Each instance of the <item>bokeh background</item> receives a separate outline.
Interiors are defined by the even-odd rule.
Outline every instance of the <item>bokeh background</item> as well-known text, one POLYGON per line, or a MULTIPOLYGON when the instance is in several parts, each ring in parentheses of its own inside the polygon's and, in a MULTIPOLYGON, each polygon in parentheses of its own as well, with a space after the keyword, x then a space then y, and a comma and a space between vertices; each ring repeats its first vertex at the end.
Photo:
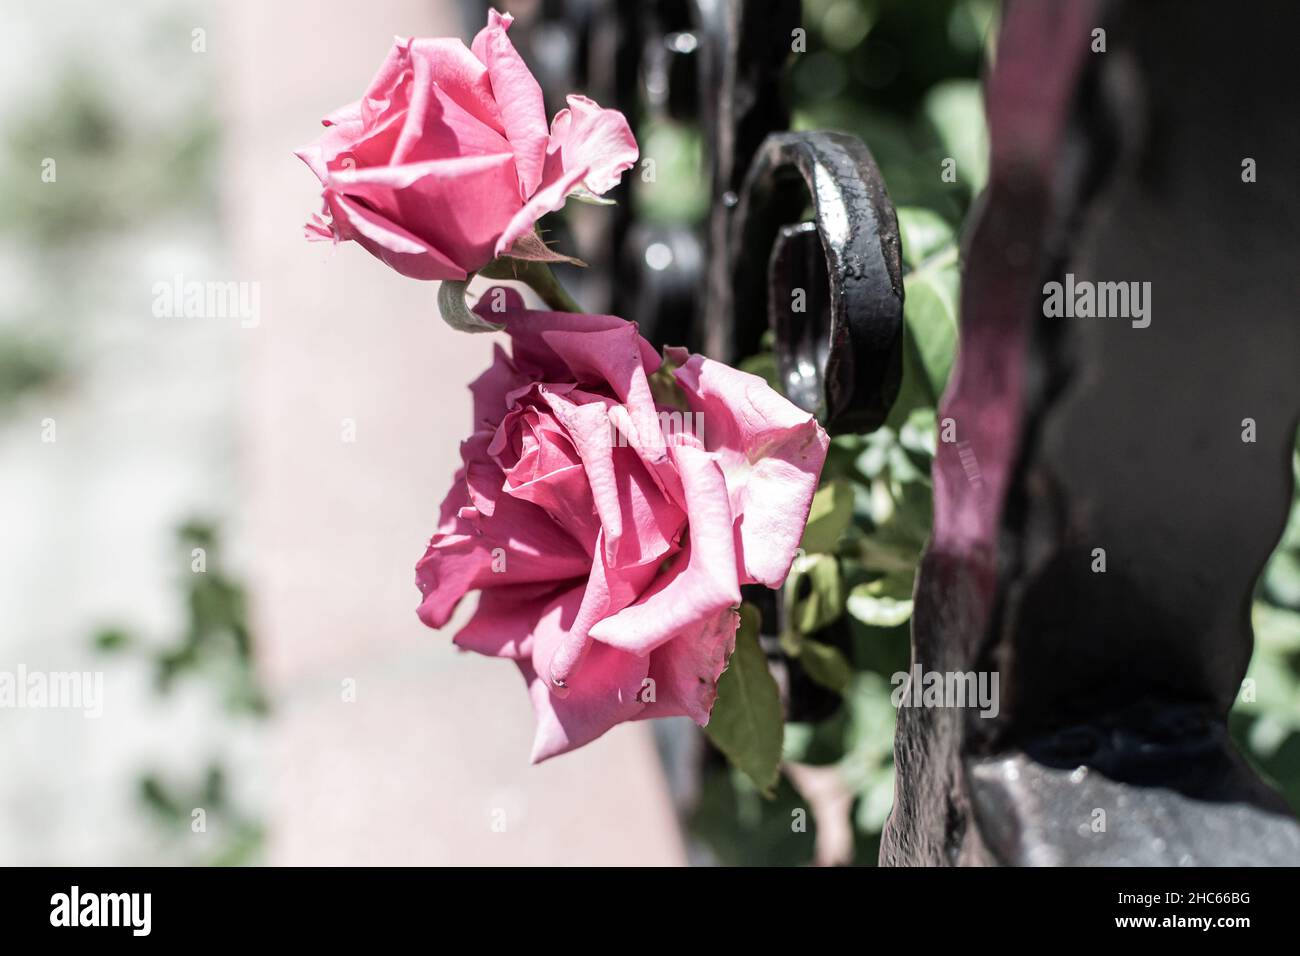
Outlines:
MULTIPOLYGON (((413 576, 470 419, 466 384, 488 363, 489 338, 454 335, 436 317, 433 285, 402 279, 358 249, 303 242, 301 224, 318 205, 316 180, 290 152, 316 135, 320 115, 359 95, 396 35, 468 35, 482 20, 482 5, 433 0, 379 0, 364 4, 299 0, 141 0, 113 6, 84 0, 2 1, 7 53, 0 69, 0 577, 0 670, 102 671, 105 712, 0 709, 0 864, 198 864, 871 863, 893 790, 888 674, 907 665, 907 620, 848 614, 855 682, 832 712, 787 728, 788 772, 774 800, 765 800, 710 754, 702 735, 678 722, 624 725, 579 752, 530 768, 531 710, 514 669, 458 652, 416 620, 413 576), (155 317, 154 285, 183 279, 257 284, 259 319, 155 317), (811 810, 807 828, 790 826, 798 809, 811 810)), ((793 59, 787 78, 797 128, 844 128, 873 150, 915 251, 908 300, 924 301, 927 343, 956 337, 957 260, 918 252, 954 244, 983 180, 985 141, 979 87, 997 17, 993 0, 807 0, 808 51, 793 59), (964 172, 953 184, 937 174, 947 156, 964 172)), ((1296 510, 1259 589, 1254 687, 1233 716, 1234 733, 1265 772, 1300 804, 1300 508, 1296 510)), ((836 476, 898 490, 897 521, 880 521, 869 496, 849 537, 886 544, 905 572, 928 532, 927 411, 947 372, 930 361, 909 412, 873 438, 837 448, 836 476)), ((660 158, 657 182, 633 184, 636 215, 665 223, 699 221, 708 204, 697 130, 665 122, 643 135, 642 153, 660 158)))

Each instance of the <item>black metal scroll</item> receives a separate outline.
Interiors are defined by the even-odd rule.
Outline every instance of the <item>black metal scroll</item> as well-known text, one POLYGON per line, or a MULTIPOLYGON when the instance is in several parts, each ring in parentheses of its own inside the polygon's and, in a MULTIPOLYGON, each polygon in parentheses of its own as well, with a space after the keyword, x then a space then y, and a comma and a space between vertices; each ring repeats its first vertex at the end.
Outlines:
POLYGON ((732 229, 729 264, 737 325, 764 315, 772 328, 778 369, 788 397, 817 416, 830 432, 869 432, 883 423, 897 394, 901 369, 903 290, 897 220, 880 175, 866 146, 855 137, 838 132, 773 133, 764 143, 746 176, 732 229), (811 204, 812 220, 801 223, 804 208, 811 204), (754 266, 766 263, 766 273, 754 266))
POLYGON ((1284 524, 1291 497, 1289 462, 1300 405, 1300 279, 1293 266, 1300 193, 1287 171, 1300 153, 1300 130, 1275 120, 1300 108, 1300 91, 1290 76, 1289 39, 1300 29, 1300 8, 1278 6, 1266 20, 1230 17, 1209 3, 1008 2, 987 99, 991 144, 990 184, 967 244, 958 365, 939 414, 956 433, 935 457, 935 529, 917 581, 912 658, 925 672, 1000 674, 1000 713, 986 719, 970 708, 903 708, 896 737, 897 799, 883 839, 882 862, 901 864, 1268 864, 1300 862, 1300 826, 1234 748, 1225 725, 1251 655, 1250 603, 1253 585, 1284 524), (1046 282, 1144 282, 1145 313, 1048 317, 1044 303, 1046 282), (1243 156, 1280 174, 1248 182, 1242 176, 1243 156), (1243 441, 1247 417, 1259 432, 1243 441))

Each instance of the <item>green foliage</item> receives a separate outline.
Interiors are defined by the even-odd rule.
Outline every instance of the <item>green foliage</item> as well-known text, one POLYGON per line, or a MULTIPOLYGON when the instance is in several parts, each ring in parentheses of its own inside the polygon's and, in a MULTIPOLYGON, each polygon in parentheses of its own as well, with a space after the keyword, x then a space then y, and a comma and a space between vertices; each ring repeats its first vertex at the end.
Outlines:
POLYGON ((842 581, 837 560, 833 554, 814 554, 796 557, 786 581, 785 590, 787 613, 794 631, 801 634, 811 634, 834 623, 844 611, 844 598, 842 581))
POLYGON ((829 553, 833 551, 840 538, 850 525, 853 514, 853 488, 846 479, 835 479, 819 488, 812 501, 808 521, 800 545, 805 551, 813 553, 829 553))
POLYGON ((198 865, 233 866, 257 863, 265 835, 260 824, 242 814, 229 797, 225 771, 220 763, 215 762, 208 765, 198 786, 192 787, 167 782, 152 771, 141 776, 137 784, 139 800, 154 820, 166 831, 175 835, 191 833, 195 822, 195 810, 202 810, 204 832, 220 830, 220 839, 214 841, 215 851, 195 861, 198 865))
POLYGON ((710 184, 702 173, 702 142, 699 130, 683 124, 666 120, 646 122, 641 135, 640 149, 642 158, 630 173, 634 214, 639 220, 656 223, 697 222, 702 220, 708 213, 710 184))
POLYGON ((37 337, 33 329, 17 329, 0 325, 0 411, 6 411, 25 393, 49 386, 57 380, 62 364, 55 345, 37 337))
POLYGON ((788 72, 789 93, 795 106, 792 126, 796 129, 841 129, 857 135, 870 147, 895 204, 931 208, 954 226, 959 224, 987 177, 987 153, 977 76, 994 27, 995 0, 805 0, 801 22, 808 31, 808 51, 793 57, 788 72), (955 181, 946 181, 939 174, 945 159, 955 160, 955 181))
POLYGON ((1230 728, 1238 744, 1257 767, 1283 792, 1293 808, 1300 808, 1300 434, 1293 459, 1294 499, 1284 533, 1260 580, 1251 614, 1256 646, 1241 692, 1230 716, 1230 728))
MULTIPOLYGON (((204 521, 192 519, 177 530, 177 561, 186 569, 179 575, 181 598, 187 611, 185 626, 172 640, 161 642, 121 626, 105 626, 92 636, 92 644, 100 653, 133 657, 146 663, 153 672, 158 695, 167 697, 182 679, 202 682, 219 691, 225 707, 234 714, 256 719, 267 714, 267 702, 253 671, 252 640, 247 623, 245 589, 224 569, 219 536, 215 527, 204 521)), ((142 772, 137 785, 137 799, 162 830, 177 841, 178 852, 189 852, 192 815, 196 807, 204 810, 206 826, 218 837, 204 846, 208 855, 191 862, 209 865, 238 865, 255 862, 262 846, 261 823, 241 812, 229 797, 225 771, 220 759, 209 759, 197 788, 173 781, 152 770, 142 772)))
POLYGON ((934 409, 943 393, 954 361, 957 341, 959 266, 957 242, 953 228, 933 210, 902 206, 897 210, 905 274, 903 376, 899 396, 891 412, 889 424, 896 429, 901 428, 908 416, 919 409, 934 409))
POLYGON ((744 604, 740 611, 741 622, 736 634, 735 649, 717 685, 717 698, 706 730, 710 738, 735 766, 746 774, 761 793, 770 794, 777 780, 782 738, 782 708, 776 684, 767 666, 766 657, 759 642, 760 614, 752 605, 744 604))
POLYGON ((215 528, 201 521, 190 521, 178 530, 178 558, 188 570, 180 577, 181 590, 188 613, 186 626, 175 639, 159 646, 117 626, 101 629, 92 640, 102 652, 135 651, 151 661, 159 693, 168 694, 179 679, 190 675, 209 680, 224 689, 224 698, 231 711, 264 714, 267 702, 255 680, 251 657, 252 647, 246 619, 245 589, 223 569, 219 541, 215 528))
POLYGON ((9 201, 1 229, 16 229, 26 243, 34 240, 49 247, 84 242, 95 234, 137 225, 150 216, 202 202, 215 213, 216 119, 192 103, 182 117, 160 117, 146 127, 141 115, 121 111, 87 66, 63 74, 50 95, 33 103, 12 122, 0 147, 0 179, 9 201), (47 158, 55 159, 55 182, 42 182, 42 163, 47 158))

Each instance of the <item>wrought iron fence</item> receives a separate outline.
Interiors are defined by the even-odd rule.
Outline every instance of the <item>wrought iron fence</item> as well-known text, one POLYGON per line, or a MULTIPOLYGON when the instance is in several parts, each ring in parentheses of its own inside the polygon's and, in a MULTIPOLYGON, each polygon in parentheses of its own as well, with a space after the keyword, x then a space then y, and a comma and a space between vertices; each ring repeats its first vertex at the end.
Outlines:
MULTIPOLYGON (((1300 413, 1300 280, 1294 266, 1300 198, 1292 173, 1300 142, 1288 45, 1300 30, 1300 7, 1277 4, 1264 18, 1233 17, 1209 2, 1007 2, 986 93, 991 142, 989 184, 964 241, 960 355, 939 416, 952 426, 933 463, 935 526, 916 586, 912 661, 937 672, 1000 672, 1002 709, 992 721, 960 709, 901 710, 895 746, 898 786, 880 857, 888 864, 1248 863, 1300 861, 1300 825, 1233 747, 1225 723, 1251 654, 1250 595, 1292 500, 1289 461, 1300 413), (1158 302, 1156 319, 1062 323, 1044 315, 1043 285, 1067 277, 1149 281, 1158 302), (1240 174, 1245 156, 1263 173, 1248 182, 1240 174), (1259 433, 1243 443, 1240 421, 1250 418, 1259 433)), ((582 243, 596 275, 614 277, 607 287, 584 289, 589 305, 634 319, 655 344, 686 342, 728 362, 756 352, 769 329, 784 391, 834 433, 872 431, 890 413, 902 375, 904 281, 897 216, 868 144, 841 131, 791 132, 779 81, 799 27, 800 5, 790 0, 655 0, 634 4, 547 0, 520 33, 547 91, 578 88, 631 114, 694 119, 701 126, 710 203, 702 229, 637 222, 626 199, 582 243), (794 289, 807 295, 804 312, 789 308, 794 289)))

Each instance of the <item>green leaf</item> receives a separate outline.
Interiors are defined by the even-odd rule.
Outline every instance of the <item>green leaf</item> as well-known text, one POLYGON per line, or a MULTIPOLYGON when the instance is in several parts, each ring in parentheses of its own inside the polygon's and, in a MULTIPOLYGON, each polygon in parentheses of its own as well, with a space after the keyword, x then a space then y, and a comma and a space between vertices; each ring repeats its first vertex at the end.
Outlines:
POLYGON ((838 648, 814 639, 805 639, 800 642, 800 651, 798 659, 807 675, 817 683, 838 693, 843 693, 852 678, 852 670, 847 660, 838 648))
POLYGON ((911 572, 888 575, 876 581, 858 585, 852 589, 846 603, 847 610, 854 618, 870 626, 889 628, 900 625, 910 619, 912 611, 911 586, 911 572))
POLYGON ((706 731, 713 743, 766 795, 771 795, 777 780, 783 740, 783 714, 777 685, 768 668, 766 658, 758 639, 760 620, 759 610, 745 603, 740 610, 740 624, 736 636, 735 648, 718 682, 718 693, 706 731))
POLYGON ((853 500, 853 487, 845 480, 837 479, 821 487, 815 494, 810 508, 809 517, 800 545, 807 553, 824 553, 833 551, 839 539, 852 520, 853 500))
POLYGON ((117 628, 107 628, 98 632, 94 637, 94 644, 100 651, 116 651, 126 647, 131 644, 131 637, 124 631, 117 628))
POLYGON ((899 207, 896 211, 902 248, 903 261, 912 270, 919 269, 924 262, 955 243, 954 231, 944 218, 937 213, 924 207, 913 206, 909 207, 899 207))
POLYGON ((840 617, 844 609, 843 585, 837 560, 832 554, 816 553, 797 557, 785 585, 785 596, 790 610, 789 615, 790 625, 800 634, 810 634, 832 623, 840 617))
POLYGON ((1259 649, 1282 655, 1290 655, 1300 653, 1300 613, 1272 606, 1262 602, 1256 602, 1253 607, 1252 620, 1257 645, 1259 649))
POLYGON ((930 259, 905 277, 904 317, 925 374, 930 393, 937 399, 943 394, 955 356, 958 331, 957 317, 960 279, 956 246, 949 246, 946 251, 930 259))
POLYGON ((948 379, 956 350, 960 275, 958 246, 952 229, 944 218, 932 210, 922 207, 903 207, 897 210, 905 271, 904 282, 904 334, 900 391, 889 416, 888 425, 898 431, 915 409, 936 407, 948 379))
POLYGON ((898 434, 899 444, 906 450, 923 456, 927 459, 934 457, 936 451, 937 429, 936 412, 933 408, 915 409, 908 417, 898 434))
POLYGON ((923 113, 935 130, 942 145, 948 156, 956 160, 957 183, 965 188, 968 195, 975 196, 983 189, 988 177, 988 139, 980 83, 972 79, 955 79, 937 84, 928 91, 923 104, 923 113))
POLYGON ((690 405, 685 393, 674 374, 676 366, 665 357, 660 367, 647 378, 652 396, 656 405, 686 412, 690 411, 690 405))

